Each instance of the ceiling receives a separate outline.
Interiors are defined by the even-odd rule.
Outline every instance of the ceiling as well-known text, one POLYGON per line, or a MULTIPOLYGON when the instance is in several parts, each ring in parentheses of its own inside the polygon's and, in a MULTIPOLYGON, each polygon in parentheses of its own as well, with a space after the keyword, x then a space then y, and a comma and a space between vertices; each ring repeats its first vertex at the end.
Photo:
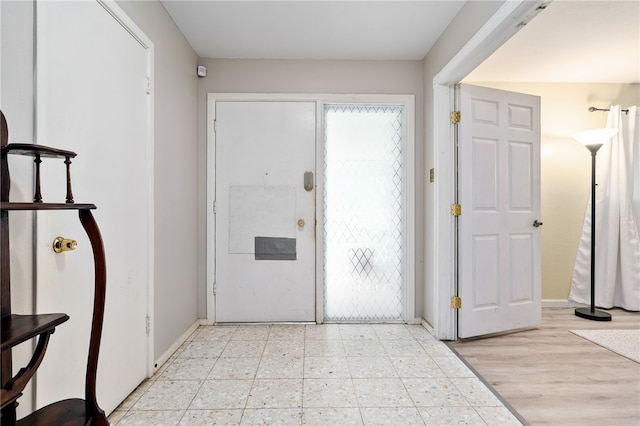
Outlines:
POLYGON ((217 1, 162 0, 163 4, 198 55, 205 58, 315 59, 370 59, 379 60, 422 59, 463 5, 465 1, 346 1, 312 1, 306 0, 290 1, 217 1))
POLYGON ((555 0, 509 40, 496 52, 468 76, 467 80, 479 81, 562 82, 640 83, 640 0, 627 1, 555 0))
MULTIPOLYGON (((461 1, 414 0, 366 1, 297 0, 279 1, 161 0, 164 6, 199 56, 205 58, 319 59, 382 60, 421 60, 465 3, 461 1)), ((466 80, 487 81, 640 83, 640 1, 555 0, 470 75, 466 80)))

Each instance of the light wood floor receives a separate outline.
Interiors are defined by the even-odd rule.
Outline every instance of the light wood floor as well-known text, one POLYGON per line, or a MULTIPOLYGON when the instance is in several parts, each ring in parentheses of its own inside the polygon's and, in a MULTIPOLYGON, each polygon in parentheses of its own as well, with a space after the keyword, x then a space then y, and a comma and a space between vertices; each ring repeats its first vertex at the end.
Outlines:
POLYGON ((560 425, 640 425, 640 364, 619 355, 573 334, 568 331, 574 329, 640 329, 640 314, 614 309, 609 311, 613 317, 611 322, 601 322, 586 320, 575 316, 573 309, 545 309, 542 316, 542 324, 537 329, 477 340, 453 342, 451 346, 531 425, 547 424, 560 425))

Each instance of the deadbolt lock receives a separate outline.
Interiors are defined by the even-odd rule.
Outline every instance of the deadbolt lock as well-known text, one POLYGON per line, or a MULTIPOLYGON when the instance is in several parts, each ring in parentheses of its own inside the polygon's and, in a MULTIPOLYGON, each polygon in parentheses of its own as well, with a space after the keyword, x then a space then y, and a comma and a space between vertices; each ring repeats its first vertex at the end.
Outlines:
POLYGON ((312 191, 314 187, 314 181, 313 172, 307 170, 304 174, 304 179, 303 181, 304 185, 304 189, 307 191, 312 191))
POLYGON ((77 241, 70 239, 66 239, 62 237, 56 237, 53 242, 53 248, 54 252, 59 253, 66 251, 71 251, 77 249, 77 241))

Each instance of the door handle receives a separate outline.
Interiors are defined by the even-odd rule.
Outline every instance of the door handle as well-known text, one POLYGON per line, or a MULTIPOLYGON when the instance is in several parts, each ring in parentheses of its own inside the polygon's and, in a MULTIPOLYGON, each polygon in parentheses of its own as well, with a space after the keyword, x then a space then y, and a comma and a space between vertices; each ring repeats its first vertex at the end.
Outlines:
POLYGON ((313 172, 311 171, 306 171, 304 174, 304 189, 307 191, 312 191, 314 186, 313 177, 313 172))
POLYGON ((77 241, 70 239, 66 239, 62 237, 56 237, 53 242, 53 249, 55 253, 60 253, 64 251, 71 251, 77 249, 77 241))
POLYGON ((301 218, 297 221, 297 225, 301 228, 304 227, 305 223, 305 220, 301 218))
POLYGON ((532 225, 533 225, 533 227, 537 228, 543 225, 543 222, 539 222, 536 218, 536 221, 535 219, 532 225))

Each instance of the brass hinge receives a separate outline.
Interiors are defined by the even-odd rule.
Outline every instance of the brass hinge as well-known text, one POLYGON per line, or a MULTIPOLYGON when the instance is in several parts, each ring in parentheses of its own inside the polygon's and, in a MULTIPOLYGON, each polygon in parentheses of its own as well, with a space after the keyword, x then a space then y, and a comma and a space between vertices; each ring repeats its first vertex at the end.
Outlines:
POLYGON ((459 204, 453 204, 451 207, 451 214, 454 216, 460 216, 462 211, 461 205, 459 204))
POLYGON ((461 114, 460 111, 452 111, 450 115, 451 123, 453 124, 457 124, 459 123, 461 118, 461 114))
POLYGON ((457 296, 455 296, 451 298, 451 307, 454 309, 460 309, 461 307, 461 298, 457 296))

